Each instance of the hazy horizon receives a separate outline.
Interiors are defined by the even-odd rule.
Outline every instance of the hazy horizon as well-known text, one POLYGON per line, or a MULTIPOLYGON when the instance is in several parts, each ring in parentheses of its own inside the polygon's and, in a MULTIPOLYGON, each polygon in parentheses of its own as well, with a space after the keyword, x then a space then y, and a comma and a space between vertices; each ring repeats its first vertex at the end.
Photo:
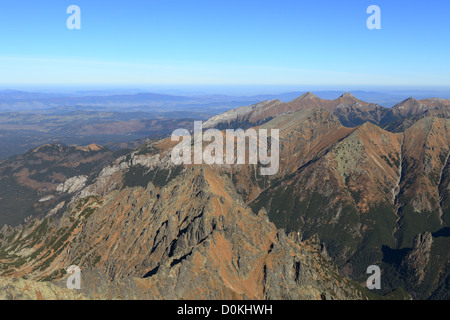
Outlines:
POLYGON ((124 94, 147 93, 152 93, 172 95, 217 95, 248 96, 274 94, 282 94, 296 92, 368 92, 392 94, 410 92, 424 93, 431 92, 450 94, 450 87, 440 86, 369 86, 347 85, 330 86, 328 85, 319 86, 315 85, 252 85, 248 84, 224 85, 207 84, 189 85, 184 84, 164 85, 156 85, 152 86, 135 84, 136 85, 114 85, 116 86, 97 84, 99 85, 63 85, 21 85, 17 86, 9 85, 0 85, 0 91, 17 91, 54 94, 77 94, 95 92, 107 92, 124 94))

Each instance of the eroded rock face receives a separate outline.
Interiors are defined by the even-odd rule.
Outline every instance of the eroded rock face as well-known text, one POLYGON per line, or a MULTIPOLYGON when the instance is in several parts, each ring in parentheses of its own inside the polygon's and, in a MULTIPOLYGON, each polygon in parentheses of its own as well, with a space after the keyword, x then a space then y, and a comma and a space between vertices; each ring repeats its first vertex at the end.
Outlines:
MULTIPOLYGON (((56 280, 64 277, 67 266, 75 264, 86 270, 96 270, 112 283, 102 286, 107 290, 116 283, 131 283, 132 296, 156 299, 344 299, 364 297, 358 288, 341 277, 319 244, 310 241, 302 242, 294 235, 287 236, 268 221, 267 216, 262 212, 256 215, 249 209, 235 192, 229 179, 211 168, 186 168, 184 173, 160 189, 151 183, 146 187, 127 188, 113 192, 102 198, 89 198, 75 203, 71 210, 67 212, 59 223, 41 222, 29 226, 27 231, 15 236, 9 230, 10 242, 2 247, 10 256, 1 260, 4 268, 1 273, 17 277, 26 275, 29 279, 56 280), (17 264, 17 252, 26 263, 17 264), (37 243, 34 236, 39 230, 41 237, 37 243), (22 248, 32 248, 26 252, 22 248)), ((95 290, 88 285, 86 293, 95 290)))
POLYGON ((87 176, 83 175, 82 176, 78 176, 72 177, 68 179, 63 183, 62 183, 57 187, 57 191, 60 192, 74 193, 82 189, 85 185, 88 178, 87 176))
POLYGON ((412 273, 416 278, 419 285, 421 284, 424 279, 426 274, 425 269, 428 264, 430 260, 430 255, 433 243, 433 238, 430 232, 426 232, 419 235, 414 239, 414 243, 412 251, 405 257, 402 263, 403 267, 405 267, 407 272, 412 273))

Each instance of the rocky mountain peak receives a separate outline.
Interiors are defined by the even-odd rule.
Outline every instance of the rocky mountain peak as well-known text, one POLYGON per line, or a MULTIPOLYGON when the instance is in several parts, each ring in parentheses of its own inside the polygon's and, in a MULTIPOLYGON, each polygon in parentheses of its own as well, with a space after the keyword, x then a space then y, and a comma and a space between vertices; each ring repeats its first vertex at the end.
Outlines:
POLYGON ((420 104, 420 102, 414 98, 412 97, 410 97, 406 99, 394 106, 393 108, 398 109, 407 109, 411 108, 420 104))
POLYGON ((412 97, 408 98, 394 106, 392 109, 394 112, 405 116, 409 115, 422 113, 430 108, 430 107, 412 97))
POLYGON ((420 284, 425 279, 425 272, 424 270, 427 265, 429 261, 433 240, 431 233, 427 232, 418 235, 414 240, 413 250, 407 255, 402 263, 404 267, 415 275, 415 276, 420 284))
POLYGON ((353 94, 348 92, 343 93, 340 97, 343 98, 351 98, 355 99, 355 98, 353 94))
POLYGON ((383 130, 371 122, 369 121, 367 121, 360 125, 357 130, 360 131, 377 131, 382 132, 383 130))
POLYGON ((297 100, 308 100, 318 98, 316 95, 311 92, 307 92, 305 93, 296 99, 297 100))
MULTIPOLYGON (((361 110, 362 112, 361 108, 367 108, 372 110, 376 109, 378 105, 369 103, 358 99, 351 93, 348 92, 344 93, 338 98, 332 101, 335 109, 341 111, 338 111, 344 118, 348 116, 348 111, 349 113, 348 107, 352 106, 352 113, 355 109, 355 108, 359 109, 358 114, 361 110)), ((365 118, 367 119, 362 119, 364 120, 368 120, 371 118, 365 118)), ((360 116, 362 116, 361 113, 360 116)))
POLYGON ((414 103, 418 103, 420 102, 413 97, 410 97, 406 99, 399 104, 401 105, 414 103))

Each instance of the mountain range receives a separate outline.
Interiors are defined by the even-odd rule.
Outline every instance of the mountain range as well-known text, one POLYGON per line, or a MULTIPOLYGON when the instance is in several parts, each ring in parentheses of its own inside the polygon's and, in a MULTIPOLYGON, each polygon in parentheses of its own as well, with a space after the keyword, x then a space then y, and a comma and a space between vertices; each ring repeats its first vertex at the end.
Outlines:
POLYGON ((409 98, 390 108, 362 101, 348 92, 333 100, 321 99, 310 92, 290 101, 270 100, 227 111, 208 120, 203 127, 220 129, 241 128, 279 129, 280 135, 280 169, 275 176, 259 176, 259 165, 174 165, 170 158, 174 143, 168 138, 148 141, 133 151, 113 152, 101 146, 75 147, 50 144, 0 162, 0 218, 0 276, 0 296, 37 298, 37 292, 44 297, 74 297, 64 287, 67 267, 75 264, 82 268, 84 283, 76 298, 223 299, 369 299, 378 298, 449 299, 450 268, 450 241, 449 100, 435 98, 418 100, 409 98), (365 287, 369 265, 378 265, 381 269, 381 290, 370 291, 365 287))
MULTIPOLYGON (((93 110, 123 111, 125 108, 129 111, 154 112, 166 112, 180 111, 201 112, 222 111, 220 110, 239 107, 266 100, 278 99, 286 102, 294 99, 308 92, 302 91, 293 91, 277 93, 270 93, 251 95, 244 95, 231 92, 230 94, 218 94, 210 93, 211 89, 205 91, 200 89, 195 93, 190 90, 167 91, 155 92, 136 89, 82 90, 55 93, 14 90, 0 90, 0 112, 11 112, 35 110, 45 110, 56 108, 78 107, 93 110)), ((429 89, 419 90, 391 90, 380 89, 370 91, 358 90, 350 91, 365 101, 371 101, 386 107, 391 107, 400 101, 414 94, 420 100, 430 96, 439 96, 443 98, 450 98, 450 91, 446 90, 429 89)), ((320 90, 315 93, 323 99, 333 99, 341 95, 344 91, 332 91, 320 90)), ((282 90, 281 88, 263 90, 276 92, 282 90)), ((227 88, 217 88, 219 92, 227 88)))

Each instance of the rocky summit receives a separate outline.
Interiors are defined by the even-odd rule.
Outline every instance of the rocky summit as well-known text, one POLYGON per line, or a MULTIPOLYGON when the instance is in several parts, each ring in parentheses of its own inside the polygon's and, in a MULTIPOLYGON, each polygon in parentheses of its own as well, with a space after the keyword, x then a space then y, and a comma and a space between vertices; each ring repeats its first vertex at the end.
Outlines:
POLYGON ((273 100, 231 110, 208 120, 203 127, 220 129, 239 128, 279 129, 280 169, 274 176, 259 176, 259 165, 175 165, 171 160, 171 151, 175 144, 170 138, 150 141, 130 153, 113 152, 100 146, 72 147, 61 145, 46 145, 0 163, 0 183, 7 186, 0 191, 0 298, 13 299, 379 299, 448 299, 450 230, 449 120, 447 116, 448 100, 434 99, 405 101, 390 109, 362 101, 350 94, 344 94, 336 100, 323 100, 311 93, 307 93, 289 102, 273 100), (373 291, 366 288, 367 268, 375 264, 382 270, 381 289, 373 291), (66 288, 67 267, 77 265, 82 273, 81 290, 73 291, 66 288), (28 195, 18 202, 21 193, 11 194, 12 186, 28 195), (23 207, 14 211, 13 199, 23 207))

